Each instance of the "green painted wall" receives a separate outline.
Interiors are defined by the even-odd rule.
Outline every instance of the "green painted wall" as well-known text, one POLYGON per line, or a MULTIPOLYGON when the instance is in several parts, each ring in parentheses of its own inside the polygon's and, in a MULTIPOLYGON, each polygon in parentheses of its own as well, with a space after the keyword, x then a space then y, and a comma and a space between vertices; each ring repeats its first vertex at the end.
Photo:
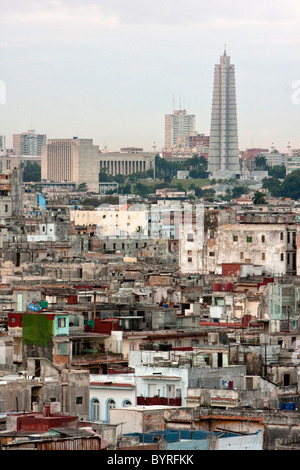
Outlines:
POLYGON ((45 347, 52 341, 53 332, 54 324, 53 320, 47 318, 47 315, 43 314, 38 314, 23 314, 23 343, 27 345, 33 345, 45 347))

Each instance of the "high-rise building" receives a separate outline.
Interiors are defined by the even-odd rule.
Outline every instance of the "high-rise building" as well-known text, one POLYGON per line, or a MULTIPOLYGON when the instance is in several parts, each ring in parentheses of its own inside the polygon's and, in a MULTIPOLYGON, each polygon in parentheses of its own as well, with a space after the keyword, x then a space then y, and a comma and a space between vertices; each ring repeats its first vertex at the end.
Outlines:
POLYGON ((209 170, 213 176, 224 177, 230 176, 234 177, 240 173, 239 153, 238 144, 237 111, 236 104, 235 68, 230 62, 230 56, 227 56, 225 49, 224 54, 220 58, 220 64, 215 65, 214 72, 213 97, 212 101, 211 124, 208 166, 209 170))
POLYGON ((286 173, 287 175, 291 173, 292 171, 299 170, 300 168, 300 149, 291 149, 290 155, 287 158, 286 169, 286 173))
POLYGON ((41 165, 41 173, 42 181, 57 182, 73 182, 77 184, 86 183, 88 190, 95 192, 99 192, 99 146, 94 145, 92 139, 80 139, 74 138, 72 139, 48 139, 47 145, 43 146, 42 150, 41 165))
POLYGON ((188 144, 190 133, 195 132, 195 115, 191 115, 187 114, 186 110, 180 110, 174 110, 173 114, 169 114, 165 116, 165 148, 170 149, 177 145, 181 144, 182 146, 184 139, 188 144))
POLYGON ((6 148, 6 140, 5 136, 1 136, 0 134, 0 151, 4 151, 6 148))
POLYGON ((13 153, 16 155, 30 155, 32 156, 37 155, 41 155, 42 146, 46 144, 47 138, 46 134, 36 134, 34 130, 27 130, 29 131, 19 134, 13 134, 13 153))

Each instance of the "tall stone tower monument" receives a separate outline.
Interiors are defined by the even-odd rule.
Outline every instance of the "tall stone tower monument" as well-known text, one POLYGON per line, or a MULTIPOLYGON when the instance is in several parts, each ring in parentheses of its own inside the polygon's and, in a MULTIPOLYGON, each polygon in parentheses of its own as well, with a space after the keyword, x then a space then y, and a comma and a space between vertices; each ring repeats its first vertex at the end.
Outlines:
POLYGON ((237 115, 236 102, 235 73, 234 65, 230 65, 230 56, 227 56, 225 48, 224 53, 220 58, 220 64, 215 65, 211 119, 210 144, 209 148, 208 169, 211 173, 213 177, 236 177, 240 172, 238 141, 237 115))

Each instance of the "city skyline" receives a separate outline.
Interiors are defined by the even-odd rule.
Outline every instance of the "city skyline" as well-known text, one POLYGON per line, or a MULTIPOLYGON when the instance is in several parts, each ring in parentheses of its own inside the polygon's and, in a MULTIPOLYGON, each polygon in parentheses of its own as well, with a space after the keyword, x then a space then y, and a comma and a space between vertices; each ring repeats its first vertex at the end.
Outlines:
POLYGON ((151 152, 154 142, 158 152, 164 145, 164 119, 166 114, 171 113, 174 101, 196 117, 196 132, 209 134, 214 65, 225 45, 235 65, 239 128, 239 149, 274 146, 280 151, 286 151, 289 141, 292 148, 300 148, 299 117, 300 107, 298 90, 299 84, 299 38, 300 8, 295 1, 284 2, 279 0, 272 3, 272 9, 265 3, 255 1, 247 11, 235 0, 223 4, 218 1, 207 2, 189 0, 183 5, 177 1, 165 2, 162 9, 158 1, 141 3, 132 0, 125 3, 115 0, 110 2, 76 1, 28 1, 25 7, 19 0, 6 4, 1 0, 2 19, 0 55, 2 66, 0 79, 6 89, 5 104, 0 104, 1 122, 1 135, 6 135, 7 145, 12 147, 12 135, 32 128, 50 138, 92 138, 95 144, 117 152, 121 147, 136 146, 151 152))

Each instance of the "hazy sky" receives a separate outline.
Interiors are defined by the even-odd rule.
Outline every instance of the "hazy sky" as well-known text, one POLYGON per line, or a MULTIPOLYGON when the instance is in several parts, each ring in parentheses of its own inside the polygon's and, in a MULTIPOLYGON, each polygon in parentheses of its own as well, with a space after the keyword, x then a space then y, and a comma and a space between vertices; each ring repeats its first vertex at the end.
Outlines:
POLYGON ((296 0, 253 0, 249 2, 242 0, 92 0, 0 0, 0 80, 6 87, 6 104, 0 104, 0 135, 6 135, 9 146, 12 141, 12 135, 32 128, 50 138, 70 138, 76 136, 93 139, 95 144, 114 150, 127 146, 138 146, 151 151, 154 141, 158 151, 164 146, 164 116, 173 111, 173 97, 177 110, 180 106, 196 116, 196 131, 209 135, 214 64, 218 63, 225 45, 236 70, 239 139, 240 149, 255 147, 271 148, 272 142, 279 151, 286 151, 289 140, 293 148, 300 148, 300 84, 300 2, 296 0))

